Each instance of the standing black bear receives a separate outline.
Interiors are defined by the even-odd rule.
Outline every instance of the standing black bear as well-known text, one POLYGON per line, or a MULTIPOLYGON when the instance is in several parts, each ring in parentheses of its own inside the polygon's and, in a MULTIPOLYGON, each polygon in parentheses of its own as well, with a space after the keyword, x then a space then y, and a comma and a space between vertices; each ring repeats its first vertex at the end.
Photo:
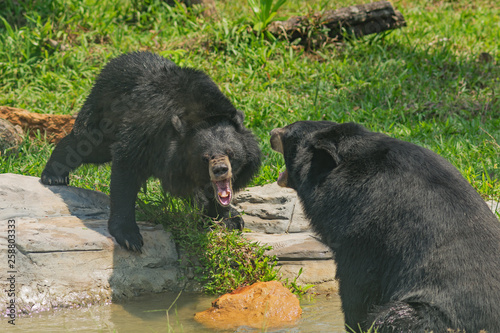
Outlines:
POLYGON ((451 329, 474 333, 484 330, 488 332, 500 332, 500 223, 479 195, 454 167, 444 159, 431 151, 410 143, 394 139, 379 133, 373 133, 354 123, 309 122, 304 121, 271 131, 271 144, 273 149, 283 154, 287 170, 279 175, 278 184, 296 189, 314 229, 335 253, 342 306, 347 330, 366 331, 372 326, 380 332, 446 332, 451 329))
POLYGON ((141 251, 143 240, 135 220, 135 201, 141 185, 151 176, 159 178, 165 191, 180 196, 193 196, 209 216, 225 218, 226 226, 233 228, 242 228, 243 221, 236 210, 230 206, 234 191, 246 186, 260 166, 260 150, 254 136, 243 124, 244 115, 235 108, 206 74, 190 68, 181 68, 163 57, 147 52, 137 52, 120 56, 110 61, 103 69, 78 115, 71 133, 60 141, 53 152, 41 176, 42 183, 49 185, 67 185, 69 172, 83 163, 103 163, 112 161, 110 192, 111 210, 108 224, 109 230, 119 244, 131 250, 141 251))

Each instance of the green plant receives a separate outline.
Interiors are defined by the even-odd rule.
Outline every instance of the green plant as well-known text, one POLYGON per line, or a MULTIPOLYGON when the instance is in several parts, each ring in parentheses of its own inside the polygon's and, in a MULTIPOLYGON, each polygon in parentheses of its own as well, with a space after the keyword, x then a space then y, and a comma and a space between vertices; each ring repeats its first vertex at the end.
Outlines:
POLYGON ((277 260, 275 256, 269 257, 264 252, 272 248, 266 246, 262 246, 254 242, 251 242, 242 237, 241 232, 233 231, 229 231, 223 227, 218 226, 208 234, 209 241, 206 250, 202 255, 202 259, 205 283, 204 288, 207 293, 219 294, 230 292, 241 286, 250 285, 256 282, 276 280, 277 272, 275 268, 277 264, 277 260))
POLYGON ((265 28, 271 23, 273 19, 276 15, 279 8, 288 0, 277 0, 276 4, 273 0, 248 0, 248 3, 254 15, 253 25, 253 29, 260 35, 265 28))
POLYGON ((139 207, 138 218, 152 221, 163 224, 166 229, 172 233, 176 243, 186 254, 184 265, 193 267, 195 272, 195 279, 202 283, 205 292, 212 294, 220 294, 229 292, 243 285, 249 285, 259 281, 270 281, 276 279, 278 273, 276 269, 277 261, 275 256, 268 256, 264 253, 271 248, 251 242, 244 238, 241 232, 227 230, 222 222, 212 220, 203 216, 197 208, 189 201, 174 198, 154 189, 152 193, 141 193, 138 203, 139 207))
POLYGON ((303 268, 301 267, 298 272, 296 277, 294 277, 293 281, 289 282, 289 279, 287 278, 283 280, 282 281, 283 285, 289 289, 293 293, 300 297, 301 296, 305 295, 310 288, 314 287, 315 286, 311 284, 301 285, 297 283, 297 279, 299 278, 303 271, 303 268))

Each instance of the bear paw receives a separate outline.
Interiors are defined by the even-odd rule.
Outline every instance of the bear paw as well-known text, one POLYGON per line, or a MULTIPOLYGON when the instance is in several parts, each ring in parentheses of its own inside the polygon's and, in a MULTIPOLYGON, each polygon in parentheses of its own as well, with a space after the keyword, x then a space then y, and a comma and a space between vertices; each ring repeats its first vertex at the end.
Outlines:
POLYGON ((142 247, 144 243, 141 233, 140 234, 139 229, 135 224, 135 228, 120 228, 116 229, 111 227, 109 229, 110 234, 114 237, 116 241, 121 247, 134 252, 142 253, 142 247))
POLYGON ((227 229, 232 230, 243 230, 244 226, 244 221, 241 215, 236 215, 236 216, 224 218, 223 221, 227 229))
POLYGON ((63 176, 58 176, 49 174, 48 172, 44 171, 41 176, 41 180, 42 184, 47 185, 68 185, 69 183, 69 178, 67 175, 63 176))

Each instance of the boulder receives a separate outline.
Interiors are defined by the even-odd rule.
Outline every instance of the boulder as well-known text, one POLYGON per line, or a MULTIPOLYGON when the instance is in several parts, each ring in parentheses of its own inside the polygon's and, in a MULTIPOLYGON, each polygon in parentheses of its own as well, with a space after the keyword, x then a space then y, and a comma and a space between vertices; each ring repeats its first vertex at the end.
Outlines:
MULTIPOLYGON (((29 313, 57 308, 102 303, 128 298, 139 294, 181 289, 182 285, 180 277, 182 273, 178 266, 178 254, 170 233, 165 232, 162 227, 146 223, 139 223, 145 243, 142 254, 131 253, 119 247, 107 231, 107 220, 109 213, 109 200, 107 195, 99 192, 67 186, 45 186, 40 183, 39 178, 12 174, 0 174, 0 224, 12 226, 0 233, 0 262, 9 263, 7 274, 11 280, 1 279, 0 286, 1 290, 11 290, 14 285, 16 313, 29 313), (7 229, 16 231, 8 234, 7 229), (7 256, 14 254, 13 258, 7 256)), ((0 295, 0 313, 5 313, 8 302, 13 298, 3 291, 0 295)))
POLYGON ((0 118, 0 156, 6 153, 16 152, 19 145, 22 143, 24 134, 20 126, 15 126, 8 121, 0 118))
POLYGON ((303 213, 301 204, 297 197, 296 193, 293 189, 279 187, 276 183, 248 188, 236 194, 234 199, 234 203, 238 210, 244 213, 245 227, 255 232, 273 234, 303 232, 310 230, 309 223, 303 213))
POLYGON ((290 282, 295 281, 299 286, 311 285, 315 286, 308 291, 321 293, 326 292, 334 292, 338 291, 338 282, 335 277, 336 271, 336 265, 333 256, 333 252, 325 245, 320 241, 314 233, 308 232, 306 233, 276 234, 246 233, 244 235, 247 239, 257 242, 263 245, 269 245, 273 248, 265 253, 268 255, 274 255, 279 259, 278 263, 279 273, 282 279, 286 279, 290 282))
POLYGON ((240 288, 228 294, 223 295, 213 302, 211 308, 202 312, 196 313, 195 320, 212 329, 225 330, 233 330, 243 326, 264 330, 292 325, 299 319, 302 313, 297 297, 293 294, 279 282, 275 281, 268 282, 259 282, 252 285, 240 288))
POLYGON ((281 278, 296 283, 301 286, 314 285, 310 292, 338 292, 338 283, 335 278, 336 268, 332 251, 320 241, 318 237, 312 232, 309 222, 303 211, 302 205, 294 190, 280 187, 275 183, 265 185, 247 188, 236 195, 234 202, 236 207, 244 213, 245 227, 253 232, 242 234, 248 239, 264 245, 272 245, 272 250, 266 252, 267 255, 275 255, 278 259, 278 267, 280 271, 281 278))

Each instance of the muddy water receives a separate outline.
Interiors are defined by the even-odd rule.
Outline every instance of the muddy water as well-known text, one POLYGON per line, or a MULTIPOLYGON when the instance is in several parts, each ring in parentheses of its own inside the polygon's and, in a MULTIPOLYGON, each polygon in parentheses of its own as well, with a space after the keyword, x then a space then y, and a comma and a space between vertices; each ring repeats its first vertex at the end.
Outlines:
MULTIPOLYGON (((167 317, 166 310, 176 298, 178 294, 164 294, 140 297, 126 303, 90 307, 86 308, 57 310, 49 313, 34 314, 29 317, 17 318, 15 327, 10 325, 2 318, 0 331, 37 333, 44 332, 112 332, 123 333, 168 332, 197 333, 201 332, 214 333, 218 331, 207 329, 193 320, 194 313, 208 309, 215 297, 196 294, 183 293, 171 309, 167 317)), ((289 328, 266 332, 321 333, 343 332, 343 317, 340 307, 340 300, 338 296, 326 297, 320 295, 311 300, 301 300, 303 315, 298 325, 289 328)), ((259 332, 259 331, 242 327, 232 332, 259 332)))

